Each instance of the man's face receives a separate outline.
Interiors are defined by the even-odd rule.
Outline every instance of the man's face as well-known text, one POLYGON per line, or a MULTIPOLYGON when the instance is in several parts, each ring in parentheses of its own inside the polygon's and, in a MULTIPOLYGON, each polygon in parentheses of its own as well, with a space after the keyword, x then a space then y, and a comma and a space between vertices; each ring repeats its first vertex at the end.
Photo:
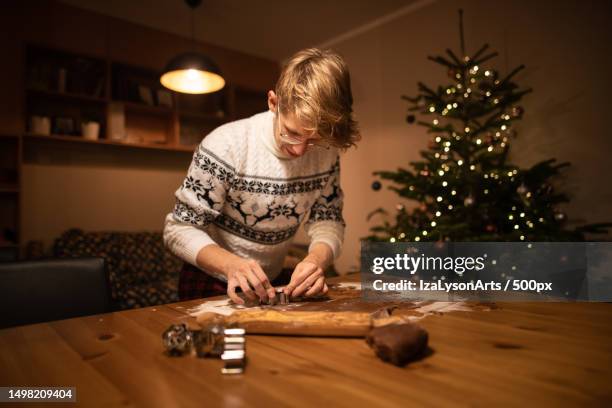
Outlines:
POLYGON ((294 158, 302 157, 308 151, 308 143, 312 138, 309 132, 305 130, 301 122, 297 119, 293 113, 277 114, 277 124, 275 134, 275 140, 281 151, 286 154, 294 158), (303 140, 303 142, 299 144, 286 143, 283 139, 288 138, 299 140, 303 140))
POLYGON ((317 135, 305 129, 303 123, 292 113, 279 113, 279 99, 273 90, 268 91, 268 103, 269 109, 275 113, 274 137, 277 145, 282 152, 289 157, 296 158, 303 156, 308 150, 312 146, 316 145, 318 147, 329 148, 329 146, 317 135))

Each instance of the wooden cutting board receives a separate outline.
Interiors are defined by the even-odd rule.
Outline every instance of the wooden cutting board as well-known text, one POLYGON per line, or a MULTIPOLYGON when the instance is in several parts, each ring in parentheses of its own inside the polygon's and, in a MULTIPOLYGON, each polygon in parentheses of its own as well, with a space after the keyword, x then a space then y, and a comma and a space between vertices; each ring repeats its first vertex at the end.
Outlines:
POLYGON ((215 323, 244 327, 249 334, 267 334, 290 335, 347 337, 364 337, 372 327, 387 324, 403 323, 409 320, 408 316, 420 314, 415 309, 415 303, 409 302, 363 302, 360 290, 332 285, 328 294, 325 298, 298 301, 285 305, 267 306, 247 308, 234 307, 233 313, 228 316, 224 316, 210 312, 198 315, 197 320, 200 325, 205 326, 215 323), (391 317, 389 311, 394 312, 391 317))

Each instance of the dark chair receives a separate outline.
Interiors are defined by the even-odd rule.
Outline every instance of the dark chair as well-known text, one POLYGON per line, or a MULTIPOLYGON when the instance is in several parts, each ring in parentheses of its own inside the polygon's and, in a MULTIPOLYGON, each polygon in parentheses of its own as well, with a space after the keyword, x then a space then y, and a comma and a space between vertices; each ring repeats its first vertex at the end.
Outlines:
POLYGON ((103 258, 74 258, 4 263, 0 263, 0 327, 6 327, 57 320, 86 315, 102 313, 110 311, 109 287, 103 258))

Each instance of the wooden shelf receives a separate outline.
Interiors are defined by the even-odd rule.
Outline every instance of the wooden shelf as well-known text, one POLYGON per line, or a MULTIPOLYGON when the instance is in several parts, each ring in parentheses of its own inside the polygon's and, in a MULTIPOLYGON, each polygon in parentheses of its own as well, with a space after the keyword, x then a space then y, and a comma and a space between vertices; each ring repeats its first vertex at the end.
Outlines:
POLYGON ((78 136, 49 135, 25 134, 24 136, 27 140, 38 141, 66 142, 71 143, 79 143, 127 147, 134 148, 153 149, 157 150, 183 152, 191 153, 195 150, 196 146, 173 145, 167 144, 158 144, 136 143, 127 142, 105 139, 91 140, 78 136))
POLYGON ((0 242, 0 249, 11 248, 15 248, 15 249, 19 248, 19 245, 15 243, 7 242, 0 242))
POLYGON ((222 123, 228 121, 228 115, 221 116, 211 113, 188 112, 179 111, 178 114, 181 117, 192 119, 197 119, 204 120, 209 122, 218 123, 222 123))
POLYGON ((140 113, 166 116, 171 115, 175 112, 171 107, 161 106, 149 105, 142 103, 128 101, 114 100, 112 102, 120 103, 124 105, 126 111, 136 112, 140 113))
POLYGON ((0 184, 0 193, 18 193, 19 191, 19 186, 16 184, 0 184))
POLYGON ((90 95, 74 93, 53 91, 50 90, 34 89, 31 88, 26 90, 29 94, 33 94, 41 96, 51 97, 52 98, 65 99, 77 101, 99 103, 103 104, 108 102, 105 98, 92 96, 90 95))

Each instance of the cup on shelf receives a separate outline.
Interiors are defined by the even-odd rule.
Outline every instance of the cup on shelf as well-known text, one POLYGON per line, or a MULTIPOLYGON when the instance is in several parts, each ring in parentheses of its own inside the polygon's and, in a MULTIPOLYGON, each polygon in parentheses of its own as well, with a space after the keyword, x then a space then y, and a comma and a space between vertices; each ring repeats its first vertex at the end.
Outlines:
POLYGON ((90 140, 96 140, 99 138, 100 128, 100 123, 93 121, 85 121, 84 123, 83 121, 81 128, 82 128, 82 132, 83 138, 90 140))
POLYGON ((46 116, 40 116, 34 115, 30 117, 30 129, 31 133, 35 134, 44 135, 50 135, 51 131, 51 119, 46 116))

